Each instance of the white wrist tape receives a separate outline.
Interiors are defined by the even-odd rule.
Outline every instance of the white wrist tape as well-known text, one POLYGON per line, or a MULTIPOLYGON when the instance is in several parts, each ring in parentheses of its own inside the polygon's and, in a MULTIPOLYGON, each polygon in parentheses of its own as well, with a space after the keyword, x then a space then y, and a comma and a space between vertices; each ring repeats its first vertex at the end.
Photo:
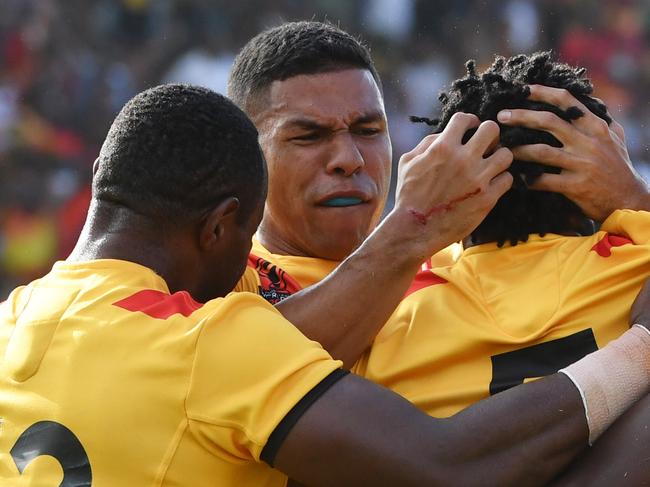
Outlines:
POLYGON ((569 377, 578 389, 582 397, 589 429, 589 444, 592 445, 599 436, 621 415, 631 406, 650 391, 650 331, 641 325, 634 325, 632 328, 600 350, 586 356, 577 362, 559 371, 569 377))

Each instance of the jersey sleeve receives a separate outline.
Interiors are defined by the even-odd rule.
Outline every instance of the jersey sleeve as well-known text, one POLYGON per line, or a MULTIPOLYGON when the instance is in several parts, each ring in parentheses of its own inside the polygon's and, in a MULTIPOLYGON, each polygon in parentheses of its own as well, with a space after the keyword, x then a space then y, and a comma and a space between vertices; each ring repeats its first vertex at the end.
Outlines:
POLYGON ((627 236, 635 245, 644 245, 650 243, 650 212, 630 210, 616 210, 602 223, 601 230, 613 234, 627 236))
POLYGON ((242 276, 237 284, 233 290, 233 292, 249 292, 257 294, 259 293, 259 288, 261 284, 259 276, 257 272, 253 267, 247 266, 242 276))
POLYGON ((219 312, 205 321, 197 346, 191 382, 186 403, 186 410, 190 426, 196 436, 210 452, 233 461, 250 460, 259 461, 261 452, 275 429, 303 398, 342 366, 342 362, 334 360, 318 343, 309 340, 262 298, 246 293, 228 295, 223 301, 219 312))

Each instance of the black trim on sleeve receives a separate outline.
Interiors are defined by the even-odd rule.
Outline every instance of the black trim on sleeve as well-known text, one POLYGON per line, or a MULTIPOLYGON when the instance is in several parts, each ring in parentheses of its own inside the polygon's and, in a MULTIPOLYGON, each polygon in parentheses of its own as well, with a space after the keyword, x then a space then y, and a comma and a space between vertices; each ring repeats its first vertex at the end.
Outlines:
POLYGON ((287 414, 281 421, 270 435, 268 440, 260 455, 261 460, 273 467, 276 454, 284 441, 291 430, 302 416, 311 406, 315 402, 332 386, 341 379, 349 374, 349 370, 337 369, 327 376, 304 396, 287 414))

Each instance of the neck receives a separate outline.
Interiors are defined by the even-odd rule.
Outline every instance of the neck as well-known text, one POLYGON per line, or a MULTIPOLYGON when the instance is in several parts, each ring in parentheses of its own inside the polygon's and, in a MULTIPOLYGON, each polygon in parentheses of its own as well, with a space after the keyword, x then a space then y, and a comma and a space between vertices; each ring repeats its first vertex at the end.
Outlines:
POLYGON ((92 201, 83 230, 75 247, 66 261, 83 261, 101 259, 115 259, 133 262, 150 268, 164 279, 171 292, 186 290, 192 294, 192 283, 186 276, 191 274, 192 262, 187 253, 181 251, 184 247, 174 233, 165 230, 164 226, 127 208, 109 203, 92 201))
POLYGON ((306 257, 316 257, 307 252, 306 252, 298 246, 291 243, 282 237, 280 232, 273 230, 274 224, 269 222, 265 215, 260 224, 255 234, 256 238, 263 247, 270 253, 280 255, 286 255, 306 257))

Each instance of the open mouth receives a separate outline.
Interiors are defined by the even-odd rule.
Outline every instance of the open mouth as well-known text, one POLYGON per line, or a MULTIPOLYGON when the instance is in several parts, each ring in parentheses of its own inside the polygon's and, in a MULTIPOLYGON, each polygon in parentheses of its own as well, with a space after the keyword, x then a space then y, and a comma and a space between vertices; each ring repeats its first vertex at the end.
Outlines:
POLYGON ((356 197, 334 197, 336 198, 329 199, 321 203, 322 206, 331 207, 346 207, 359 205, 364 203, 363 199, 356 197))

